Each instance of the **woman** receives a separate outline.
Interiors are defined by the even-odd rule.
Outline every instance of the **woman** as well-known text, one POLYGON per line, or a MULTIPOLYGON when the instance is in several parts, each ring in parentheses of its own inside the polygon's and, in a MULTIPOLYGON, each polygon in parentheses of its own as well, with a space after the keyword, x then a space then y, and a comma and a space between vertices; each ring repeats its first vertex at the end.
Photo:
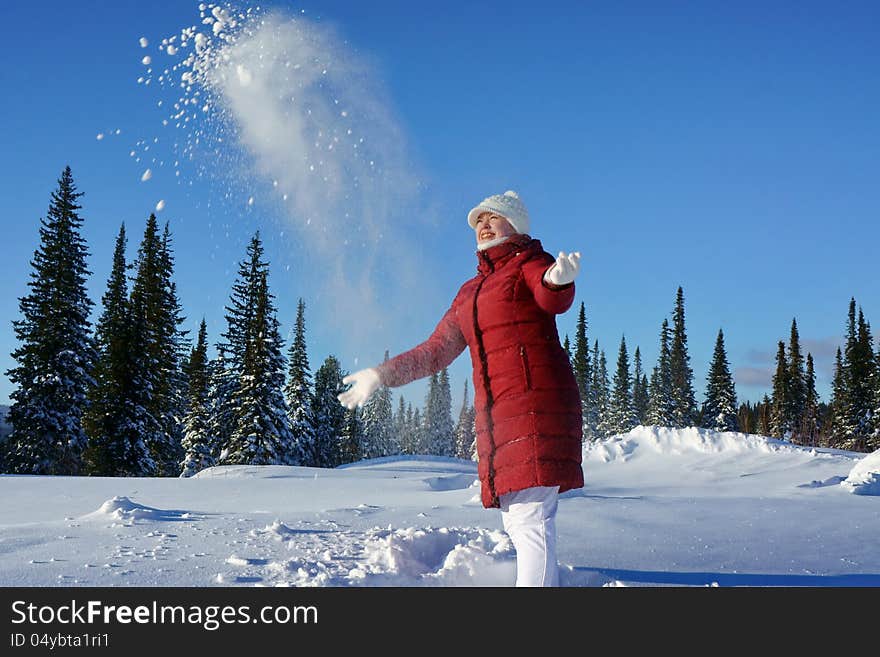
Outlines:
POLYGON ((430 337, 420 345, 380 365, 351 374, 342 380, 353 387, 339 395, 340 402, 350 409, 363 404, 380 385, 396 387, 430 375, 449 365, 467 346, 471 354, 475 395, 477 456, 482 502, 485 508, 501 508, 503 525, 517 552, 517 586, 558 586, 555 519, 558 493, 583 486, 581 400, 568 358, 560 343, 554 317, 568 310, 574 299, 574 280, 579 270, 580 253, 560 253, 556 259, 542 249, 541 243, 528 235, 530 216, 515 191, 488 197, 468 213, 468 222, 477 240, 478 274, 464 284, 430 337))

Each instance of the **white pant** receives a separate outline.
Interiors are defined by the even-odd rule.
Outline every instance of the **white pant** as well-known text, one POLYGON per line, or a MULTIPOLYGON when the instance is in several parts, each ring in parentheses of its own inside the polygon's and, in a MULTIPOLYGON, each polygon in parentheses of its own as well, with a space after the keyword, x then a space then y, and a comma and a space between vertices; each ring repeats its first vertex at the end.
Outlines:
POLYGON ((559 487, 533 487, 505 494, 499 497, 503 525, 515 548, 517 557, 517 587, 550 587, 559 585, 556 551, 556 531, 555 520, 559 487))

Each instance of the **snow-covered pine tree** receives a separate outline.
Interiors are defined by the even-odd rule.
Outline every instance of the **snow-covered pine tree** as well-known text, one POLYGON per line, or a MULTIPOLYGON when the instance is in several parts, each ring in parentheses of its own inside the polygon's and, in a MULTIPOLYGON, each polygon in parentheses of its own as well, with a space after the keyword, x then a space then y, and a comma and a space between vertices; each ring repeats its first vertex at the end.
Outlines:
POLYGON ((330 354, 315 373, 315 392, 313 410, 315 440, 311 446, 310 452, 305 455, 306 461, 302 464, 314 467, 334 467, 341 462, 340 446, 346 418, 346 409, 339 402, 337 396, 346 387, 341 383, 345 375, 337 358, 330 354))
POLYGON ((570 364, 573 362, 573 358, 570 341, 568 334, 565 334, 563 342, 563 348, 568 358, 570 364))
MULTIPOLYGON (((399 452, 398 446, 393 444, 393 412, 391 391, 389 387, 381 385, 364 404, 361 416, 363 427, 363 458, 373 458, 385 456, 399 452)), ((385 356, 385 361, 389 360, 387 350, 385 356)))
POLYGON ((93 384, 92 374, 96 353, 90 330, 89 316, 92 305, 86 290, 88 248, 80 233, 82 222, 77 201, 83 194, 77 191, 70 168, 66 166, 51 197, 46 218, 41 220, 39 245, 30 264, 33 269, 28 283, 29 293, 18 300, 22 319, 13 321, 14 332, 20 345, 10 355, 19 364, 5 373, 16 388, 10 395, 12 403, 7 420, 14 428, 7 440, 6 468, 15 473, 76 475, 83 472, 82 456, 88 442, 81 420, 88 405, 86 389, 93 384))
POLYGON ((788 421, 786 410, 789 406, 788 402, 789 388, 788 382, 789 370, 785 350, 785 343, 779 340, 776 358, 776 369, 772 381, 772 400, 770 416, 770 428, 771 436, 782 439, 788 439, 791 428, 788 421))
POLYGON ((416 407, 413 412, 410 431, 412 446, 412 454, 427 454, 425 434, 425 428, 420 408, 416 407))
POLYGON ((702 427, 718 431, 738 431, 737 406, 735 387, 730 371, 724 344, 723 330, 719 329, 712 360, 707 378, 707 384, 702 416, 702 427))
POLYGON ((869 451, 874 451, 880 448, 880 347, 879 345, 875 354, 874 375, 874 395, 872 419, 872 431, 867 446, 869 451))
POLYGON ((451 396, 448 375, 448 370, 445 368, 430 377, 423 419, 423 447, 420 453, 433 455, 450 456, 454 454, 454 431, 451 410, 451 396))
POLYGON ((171 476, 179 475, 181 463, 185 456, 182 440, 185 432, 184 417, 186 412, 188 383, 186 379, 184 366, 189 357, 187 342, 188 331, 181 328, 185 321, 173 278, 174 262, 170 224, 165 222, 160 251, 160 263, 162 275, 162 291, 163 299, 160 328, 161 335, 160 342, 161 346, 162 386, 157 392, 157 398, 161 400, 160 420, 165 436, 164 460, 160 465, 160 474, 171 476))
POLYGON ((89 408, 82 419, 89 439, 85 455, 87 473, 99 476, 133 476, 155 470, 136 420, 132 383, 133 357, 130 345, 127 270, 125 255, 127 239, 124 224, 120 227, 115 246, 111 271, 102 301, 103 310, 95 329, 97 356, 94 371, 94 384, 88 388, 89 408))
POLYGON ((283 340, 280 335, 273 297, 268 288, 268 272, 264 270, 257 276, 256 287, 249 296, 255 304, 245 334, 245 349, 238 391, 239 412, 227 452, 220 463, 268 465, 293 463, 293 442, 287 417, 288 410, 283 395, 285 360, 283 354, 283 340))
POLYGON ((592 375, 590 359, 590 350, 587 335, 587 323, 583 301, 580 306, 576 327, 574 349, 574 353, 571 361, 581 400, 583 441, 593 441, 596 424, 594 420, 595 414, 593 407, 594 397, 592 386, 592 375))
POLYGON ((406 410, 406 414, 402 432, 400 436, 401 454, 418 454, 418 444, 417 440, 418 434, 418 428, 416 422, 415 413, 411 403, 407 403, 406 410))
POLYGON ((614 434, 614 427, 611 409, 611 402, 610 383, 608 373, 606 356, 604 350, 599 351, 597 339, 594 344, 594 371, 593 384, 596 396, 596 414, 597 418, 596 435, 598 439, 606 438, 614 434))
POLYGON ((399 453, 404 454, 408 454, 405 436, 407 427, 406 402, 402 394, 398 396, 398 406, 396 411, 393 415, 392 422, 392 432, 394 435, 395 444, 399 446, 399 453))
POLYGON ((196 343, 191 352, 187 365, 188 379, 187 402, 187 412, 184 419, 185 434, 182 443, 185 454, 181 467, 181 477, 189 477, 214 464, 212 453, 213 438, 209 432, 210 419, 209 378, 209 364, 207 354, 207 334, 206 323, 203 317, 201 322, 196 343))
POLYGON ((804 409, 801 417, 800 442, 811 447, 817 447, 821 428, 819 412, 819 401, 816 389, 816 380, 812 355, 808 351, 806 360, 805 385, 805 398, 804 409))
POLYGON ((869 326, 864 318, 861 307, 858 308, 858 321, 856 317, 856 306, 855 299, 851 297, 848 314, 846 342, 841 369, 841 389, 835 399, 834 408, 834 438, 835 446, 844 449, 860 451, 867 449, 867 437, 871 434, 870 420, 874 399, 874 364, 873 343, 869 326))
POLYGON ((672 342, 670 350, 670 371, 672 386, 672 396, 674 401, 673 412, 673 426, 679 428, 687 427, 693 425, 696 412, 696 404, 693 386, 693 374, 690 364, 687 343, 683 290, 679 286, 677 293, 673 316, 672 342))
POLYGON ((352 463, 361 460, 363 457, 361 450, 363 439, 363 427, 361 419, 361 413, 362 409, 356 407, 353 409, 346 409, 343 427, 340 437, 339 452, 338 456, 339 464, 352 463))
POLYGON ((660 349, 657 364, 653 369, 649 387, 649 402, 647 422, 651 425, 671 427, 675 424, 674 411, 675 403, 673 395, 671 372, 671 355, 669 345, 669 331, 668 320, 664 318, 661 328, 660 339, 660 349))
POLYGON ((294 463, 304 463, 304 454, 310 451, 309 445, 314 441, 312 411, 313 396, 312 389, 312 377, 308 359, 305 335, 305 304, 301 297, 298 303, 294 334, 290 347, 288 359, 289 367, 285 393, 288 409, 288 416, 294 447, 294 463))
POLYGON ((180 366, 178 355, 180 351, 179 308, 170 278, 171 270, 168 240, 160 236, 155 215, 150 214, 135 264, 136 274, 132 285, 129 304, 130 316, 130 347, 132 358, 131 391, 131 414, 133 426, 138 427, 151 459, 142 463, 144 470, 135 474, 139 476, 179 476, 179 464, 182 459, 182 448, 179 441, 180 435, 174 425, 181 408, 179 396, 180 366))
POLYGON ((241 385, 248 332, 252 325, 253 315, 256 306, 254 294, 264 273, 268 272, 268 263, 263 260, 264 251, 258 230, 248 244, 245 259, 240 262, 225 314, 227 329, 222 335, 223 340, 217 344, 217 351, 221 356, 215 366, 224 368, 215 370, 215 421, 217 425, 218 448, 218 461, 222 461, 224 451, 229 449, 232 434, 238 426, 241 413, 239 390, 241 385))
POLYGON ((229 443, 234 427, 234 414, 235 406, 233 402, 238 384, 233 368, 226 354, 226 349, 223 344, 217 344, 217 357, 209 362, 209 422, 207 432, 212 438, 212 445, 211 454, 215 462, 219 459, 222 451, 229 443))
POLYGON ((792 427, 792 442, 801 442, 798 435, 803 421, 803 417, 806 401, 806 386, 804 366, 804 358, 801 349, 796 319, 793 317, 790 334, 788 353, 788 362, 789 372, 787 382, 789 387, 786 413, 788 425, 792 427))
POLYGON ((472 451, 475 441, 474 425, 475 415, 475 410, 468 397, 468 380, 465 378, 463 397, 463 401, 455 431, 455 457, 462 459, 470 460, 474 457, 472 451))
MULTIPOLYGON (((598 340, 594 340, 594 347, 592 353, 590 370, 591 376, 589 395, 589 403, 587 411, 586 428, 591 441, 597 440, 603 437, 599 432, 600 416, 603 392, 599 382, 599 368, 600 354, 598 340)), ((606 402, 607 400, 607 382, 604 390, 606 402)))
POLYGON ((847 413, 849 406, 847 395, 846 372, 841 350, 838 346, 835 358, 835 367, 833 376, 829 414, 830 418, 830 425, 827 440, 827 446, 837 448, 841 446, 847 427, 847 413))
POLYGON ((432 453, 450 457, 455 455, 455 438, 454 423, 452 415, 452 399, 448 368, 444 367, 440 372, 438 378, 438 406, 437 429, 436 438, 437 442, 432 453))
POLYGON ((856 439, 852 448, 861 451, 868 451, 868 440, 872 433, 872 414, 874 409, 875 385, 875 355, 873 349, 873 340, 869 323, 865 320, 861 306, 858 311, 856 356, 850 364, 850 396, 853 403, 853 413, 856 429, 855 433, 856 439))
POLYGON ((649 403, 647 379, 643 371, 641 355, 639 347, 637 346, 634 353, 633 378, 633 404, 638 424, 642 425, 646 423, 649 403))
POLYGON ((613 380, 613 389, 610 404, 610 416, 608 422, 609 430, 612 435, 627 433, 638 424, 632 397, 632 382, 629 367, 629 359, 624 335, 622 337, 619 350, 616 370, 613 380))

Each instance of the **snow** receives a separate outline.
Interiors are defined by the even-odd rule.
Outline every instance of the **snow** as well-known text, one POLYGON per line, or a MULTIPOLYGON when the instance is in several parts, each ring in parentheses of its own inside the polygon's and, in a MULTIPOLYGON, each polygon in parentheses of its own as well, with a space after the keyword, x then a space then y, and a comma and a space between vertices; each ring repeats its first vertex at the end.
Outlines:
POLYGON ((880 449, 866 456, 856 463, 846 478, 841 484, 844 488, 855 494, 862 495, 871 495, 875 496, 880 495, 880 449))
MULTIPOLYGON (((217 466, 187 478, 135 478, 0 476, 0 586, 511 586, 515 578, 515 553, 501 525, 500 512, 480 506, 475 463, 442 457, 402 456, 367 460, 333 469, 280 466, 217 466)), ((757 436, 695 429, 638 428, 587 447, 584 452, 585 488, 562 494, 557 518, 562 586, 879 586, 880 574, 880 455, 807 448, 757 436)))
POLYGON ((165 207, 165 200, 163 199, 158 201, 155 207, 156 212, 161 212, 165 207))

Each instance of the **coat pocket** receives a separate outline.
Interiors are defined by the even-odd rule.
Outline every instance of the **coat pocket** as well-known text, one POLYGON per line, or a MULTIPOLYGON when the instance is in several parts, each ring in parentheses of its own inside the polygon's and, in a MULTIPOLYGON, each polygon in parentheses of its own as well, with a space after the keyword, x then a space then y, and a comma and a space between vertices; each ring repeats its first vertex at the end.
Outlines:
POLYGON ((520 353, 521 361, 523 372, 525 390, 531 390, 532 386, 531 375, 527 354, 525 346, 520 346, 520 353))

